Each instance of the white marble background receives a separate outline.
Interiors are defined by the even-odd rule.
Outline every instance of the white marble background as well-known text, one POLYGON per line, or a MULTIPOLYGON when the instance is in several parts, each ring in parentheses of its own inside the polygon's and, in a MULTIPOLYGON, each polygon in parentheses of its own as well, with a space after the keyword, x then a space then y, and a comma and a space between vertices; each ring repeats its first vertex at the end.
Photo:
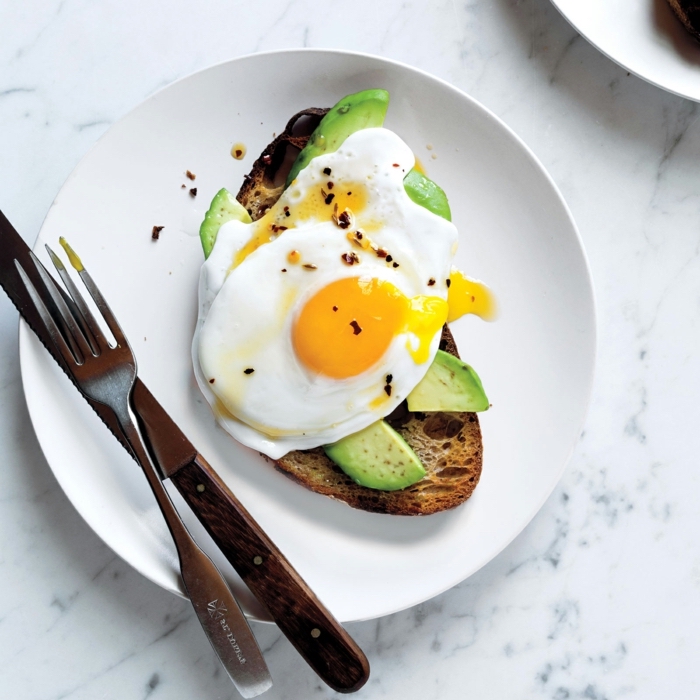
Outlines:
MULTIPOLYGON (((494 561, 462 584, 426 604, 382 619, 349 625, 372 662, 372 678, 358 698, 578 699, 699 698, 700 608, 700 492, 696 398, 700 391, 700 127, 698 106, 644 83, 603 57, 573 30, 546 0, 385 1, 327 2, 274 0, 268 3, 107 0, 7 0, 0 4, 0 207, 30 243, 65 177, 110 124, 162 85, 210 64, 254 51, 301 46, 332 47, 371 52, 413 64, 454 83, 498 114, 532 147, 560 187, 575 216, 590 257, 599 306, 599 360, 589 419, 563 480, 529 527, 494 561)), ((0 297, 0 696, 15 700, 174 699, 239 697, 218 666, 187 604, 154 586, 113 555, 84 524, 58 486, 38 446, 26 410, 19 373, 16 312, 4 295, 0 297)), ((255 625, 276 683, 268 699, 332 697, 273 626, 255 625)))

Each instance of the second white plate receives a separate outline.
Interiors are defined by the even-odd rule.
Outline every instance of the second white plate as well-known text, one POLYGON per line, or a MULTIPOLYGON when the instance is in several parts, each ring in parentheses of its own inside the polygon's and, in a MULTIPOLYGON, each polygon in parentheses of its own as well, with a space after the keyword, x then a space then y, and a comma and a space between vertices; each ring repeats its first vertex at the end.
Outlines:
MULTIPOLYGON (((219 65, 177 82, 147 100, 110 129, 70 176, 49 212, 34 250, 46 261, 43 244, 67 235, 108 299, 137 353, 141 376, 158 399, 340 621, 378 617, 424 601, 463 580, 495 556, 524 528, 551 492, 580 433, 591 387, 595 342, 594 304, 587 264, 574 223, 558 191, 536 158, 502 122, 472 99, 446 83, 410 67, 373 57, 340 52, 298 50, 250 56, 219 65), (490 284, 501 303, 501 320, 487 325, 472 316, 452 325, 461 353, 480 374, 494 407, 481 417, 485 454, 483 478, 470 502, 453 511, 424 518, 385 516, 356 511, 292 483, 252 451, 241 447, 218 427, 195 384, 190 361, 190 343, 196 317, 197 278, 203 257, 195 229, 214 193, 224 185, 236 192, 252 161, 294 112, 307 106, 330 106, 344 95, 368 87, 386 87, 392 96, 386 123, 410 145, 448 195, 461 238, 457 266, 490 284), (228 153, 235 142, 244 142, 250 155, 238 163, 228 153), (164 225, 158 242, 150 240, 153 225, 164 225), (197 175, 194 184, 184 178, 187 168, 197 175), (196 184, 196 200, 187 191, 196 184)), ((21 368, 30 415, 49 464, 73 504, 101 538, 135 568, 171 592, 182 593, 173 546, 141 473, 88 407, 24 325, 20 334, 21 368)), ((185 520, 232 581, 249 615, 266 617, 183 504, 185 520)))
POLYGON ((603 53, 629 71, 657 86, 691 100, 700 101, 700 44, 686 31, 665 0, 551 0, 564 16, 586 39, 603 53))

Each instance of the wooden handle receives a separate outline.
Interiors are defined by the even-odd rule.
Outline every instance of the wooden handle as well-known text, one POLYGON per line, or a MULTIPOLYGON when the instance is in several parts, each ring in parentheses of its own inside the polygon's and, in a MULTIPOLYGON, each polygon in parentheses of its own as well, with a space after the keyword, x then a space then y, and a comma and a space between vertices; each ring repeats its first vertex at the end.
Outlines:
POLYGON ((260 602, 266 607, 281 630, 318 675, 332 688, 338 692, 353 692, 359 690, 369 678, 369 664, 363 652, 345 630, 318 599, 304 581, 215 472, 201 456, 197 455, 195 459, 172 475, 171 479, 222 552, 260 602))

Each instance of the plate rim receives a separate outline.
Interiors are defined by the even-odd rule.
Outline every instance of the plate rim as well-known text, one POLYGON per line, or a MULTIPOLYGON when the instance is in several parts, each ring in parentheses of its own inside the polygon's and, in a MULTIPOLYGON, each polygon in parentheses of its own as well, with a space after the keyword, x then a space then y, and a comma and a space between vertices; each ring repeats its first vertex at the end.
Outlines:
MULTIPOLYGON (((427 597, 421 596, 409 603, 391 606, 378 615, 356 616, 340 622, 347 623, 376 619, 399 612, 434 598, 469 578, 497 557, 524 531, 549 498, 561 479, 581 436, 590 408, 598 354, 598 315, 595 290, 589 259, 581 235, 570 208, 552 177, 532 150, 515 131, 490 109, 467 93, 446 80, 424 70, 400 61, 369 53, 329 48, 299 48, 279 49, 246 54, 209 65, 185 75, 153 92, 118 118, 82 156, 60 187, 47 211, 32 247, 36 249, 49 216, 64 189, 74 178, 86 158, 110 132, 114 126, 120 123, 147 102, 171 87, 200 74, 229 64, 282 54, 318 53, 363 58, 389 65, 418 74, 435 82, 464 99, 490 119, 524 152, 548 185, 562 209, 571 228, 583 266, 583 279, 587 286, 591 326, 587 331, 591 336, 591 351, 589 375, 579 424, 576 429, 576 436, 544 494, 518 525, 511 538, 504 542, 501 547, 477 562, 467 574, 451 578, 443 585, 434 589, 427 597)), ((48 465, 72 506, 95 535, 130 567, 160 587, 182 598, 186 597, 182 591, 167 585, 131 562, 102 539, 68 496, 61 480, 54 471, 45 448, 46 436, 42 437, 29 396, 31 389, 27 385, 31 380, 25 375, 29 338, 32 331, 20 315, 18 337, 21 382, 31 424, 48 465)), ((247 618, 260 622, 273 622, 246 612, 247 618)))
POLYGON ((578 26, 574 22, 561 7, 561 0, 551 0, 552 4, 555 8, 573 29, 599 52, 614 63, 636 77, 657 88, 676 96, 696 102, 700 102, 700 83, 698 87, 698 94, 694 95, 669 87, 641 73, 613 56, 578 26))

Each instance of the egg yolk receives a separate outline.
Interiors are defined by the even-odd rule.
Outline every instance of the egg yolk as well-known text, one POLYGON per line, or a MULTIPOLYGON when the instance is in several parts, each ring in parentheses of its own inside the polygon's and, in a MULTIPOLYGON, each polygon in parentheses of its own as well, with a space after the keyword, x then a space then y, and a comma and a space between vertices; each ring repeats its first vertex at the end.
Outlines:
POLYGON ((487 321, 495 320, 497 313, 497 305, 495 297, 489 288, 482 283, 467 277, 459 270, 452 268, 450 276, 450 285, 448 291, 448 298, 449 312, 447 316, 447 322, 451 322, 466 314, 474 314, 487 321))
POLYGON ((371 278, 350 277, 335 281, 320 290, 307 301, 293 325, 292 336, 293 345, 298 358, 311 371, 336 379, 344 379, 358 375, 369 369, 381 359, 396 336, 406 332, 414 335, 418 342, 408 339, 406 347, 416 363, 420 365, 429 359, 431 342, 446 321, 448 308, 446 301, 438 297, 421 295, 410 298, 389 282, 371 278))

